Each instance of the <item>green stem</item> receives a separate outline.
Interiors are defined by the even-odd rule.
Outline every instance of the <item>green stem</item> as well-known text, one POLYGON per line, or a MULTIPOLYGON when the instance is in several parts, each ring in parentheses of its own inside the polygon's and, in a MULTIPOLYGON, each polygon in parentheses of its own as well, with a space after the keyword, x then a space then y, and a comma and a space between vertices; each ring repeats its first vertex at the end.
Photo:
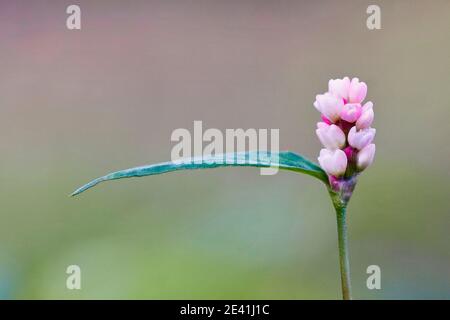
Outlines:
POLYGON ((352 300, 351 291, 350 266, 349 261, 348 243, 347 234, 346 209, 346 206, 335 206, 336 210, 337 218, 338 240, 339 252, 340 266, 341 280, 343 299, 346 300, 352 300))

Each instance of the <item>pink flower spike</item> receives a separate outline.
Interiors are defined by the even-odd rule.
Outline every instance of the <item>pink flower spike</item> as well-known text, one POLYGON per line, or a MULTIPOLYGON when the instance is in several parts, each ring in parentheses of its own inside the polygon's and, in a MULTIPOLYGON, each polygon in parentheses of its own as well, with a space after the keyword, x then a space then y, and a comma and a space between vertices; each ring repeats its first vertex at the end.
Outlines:
POLYGON ((345 104, 340 113, 340 117, 344 120, 350 123, 353 123, 358 120, 361 115, 362 111, 361 105, 358 103, 352 103, 348 104, 345 104))
POLYGON ((329 82, 328 86, 329 88, 329 92, 336 96, 346 100, 347 102, 349 98, 350 79, 347 77, 342 78, 344 79, 331 79, 329 82))
POLYGON ((314 105, 321 114, 322 121, 317 123, 316 133, 323 147, 318 158, 320 165, 328 175, 332 190, 338 193, 347 201, 350 197, 359 171, 363 170, 373 162, 375 151, 375 146, 373 142, 376 132, 371 126, 374 119, 373 103, 369 101, 363 104, 367 91, 367 86, 364 82, 360 82, 358 78, 351 78, 345 77, 341 79, 331 79, 328 84, 328 92, 317 96, 314 105))
POLYGON ((340 177, 345 173, 347 165, 347 158, 343 150, 338 149, 334 150, 322 149, 318 158, 318 160, 322 168, 326 171, 328 175, 331 175, 336 177, 340 177))
POLYGON ((317 128, 316 133, 323 146, 330 150, 339 149, 345 145, 346 139, 344 132, 337 126, 333 124, 329 125, 323 122, 317 123, 317 128))
POLYGON ((357 155, 357 167, 359 171, 361 171, 365 169, 373 163, 375 152, 376 149, 375 144, 369 144, 360 151, 357 155))
POLYGON ((372 123, 374 118, 373 103, 369 101, 362 108, 362 113, 358 120, 356 121, 356 125, 357 129, 364 129, 370 127, 372 123))
POLYGON ((327 92, 327 93, 316 96, 316 100, 314 106, 327 118, 332 122, 339 120, 339 115, 343 107, 343 101, 335 96, 327 92))
POLYGON ((349 132, 348 135, 348 141, 351 146, 359 150, 361 150, 373 141, 374 137, 375 137, 376 129, 372 128, 363 129, 358 131, 357 131, 356 127, 352 127, 349 132))
POLYGON ((359 82, 359 78, 353 78, 351 81, 349 89, 349 102, 352 103, 360 103, 365 99, 367 92, 367 85, 363 82, 359 82))

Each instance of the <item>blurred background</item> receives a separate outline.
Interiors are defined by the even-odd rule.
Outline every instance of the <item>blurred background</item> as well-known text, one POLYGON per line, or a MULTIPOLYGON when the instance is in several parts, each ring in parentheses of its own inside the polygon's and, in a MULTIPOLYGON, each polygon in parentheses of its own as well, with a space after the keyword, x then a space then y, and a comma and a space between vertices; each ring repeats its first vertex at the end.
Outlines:
POLYGON ((450 299, 450 164, 449 159, 450 1, 344 1, 75 1, 81 8, 82 29, 73 31, 66 29, 66 9, 73 1, 0 1, 0 298, 7 299, 108 299, 198 299, 340 299, 336 222, 332 206, 323 184, 307 176, 282 171, 273 176, 261 176, 258 169, 244 168, 186 172, 106 183, 74 199, 68 196, 75 188, 107 172, 170 159, 172 130, 179 128, 193 129, 193 120, 202 120, 205 128, 280 128, 280 149, 301 153, 315 160, 321 147, 314 131, 319 115, 312 105, 316 94, 326 91, 329 78, 356 76, 369 85, 368 99, 374 101, 377 153, 374 165, 363 174, 348 208, 352 273, 355 299, 450 299), (81 266, 81 290, 66 289, 66 268, 73 264, 81 266), (381 290, 366 289, 366 267, 374 264, 381 267, 381 290), (381 6, 381 30, 368 30, 366 8, 372 3, 381 6))

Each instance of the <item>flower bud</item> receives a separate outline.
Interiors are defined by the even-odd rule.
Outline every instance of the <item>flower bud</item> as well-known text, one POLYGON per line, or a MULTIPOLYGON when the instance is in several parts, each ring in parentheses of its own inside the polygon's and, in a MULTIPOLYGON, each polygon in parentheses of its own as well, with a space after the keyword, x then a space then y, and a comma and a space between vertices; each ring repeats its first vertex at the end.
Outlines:
POLYGON ((343 150, 338 149, 334 150, 322 149, 318 158, 318 160, 322 168, 326 171, 328 175, 331 175, 337 177, 341 176, 345 173, 347 165, 347 157, 343 150))
POLYGON ((359 78, 353 78, 351 81, 349 88, 349 102, 352 103, 360 103, 365 99, 367 92, 367 85, 363 82, 359 82, 359 78))
POLYGON ((328 86, 329 88, 329 92, 340 98, 345 99, 345 101, 348 101, 349 97, 348 97, 350 85, 350 78, 346 77, 342 79, 331 79, 328 86))
POLYGON ((376 129, 372 128, 363 129, 358 131, 357 130, 355 126, 350 129, 350 130, 348 134, 348 141, 351 146, 359 150, 361 150, 373 141, 376 131, 376 129))
POLYGON ((333 150, 342 148, 345 144, 346 138, 344 132, 337 126, 333 124, 329 125, 323 122, 318 122, 317 125, 316 133, 320 141, 325 148, 333 150))
POLYGON ((314 105, 318 111, 322 113, 326 118, 333 122, 339 121, 339 115, 343 107, 343 101, 335 96, 327 92, 327 93, 316 96, 316 100, 314 103, 314 105))
POLYGON ((356 125, 357 129, 364 129, 370 127, 372 123, 374 118, 373 103, 369 101, 362 107, 362 113, 361 115, 356 122, 356 125))
POLYGON ((353 123, 358 120, 358 119, 361 115, 362 111, 361 105, 358 103, 350 103, 344 105, 340 113, 340 117, 344 120, 350 123, 353 123))
POLYGON ((375 152, 376 149, 375 144, 369 144, 359 151, 357 155, 357 168, 360 172, 361 171, 365 169, 373 163, 375 152))

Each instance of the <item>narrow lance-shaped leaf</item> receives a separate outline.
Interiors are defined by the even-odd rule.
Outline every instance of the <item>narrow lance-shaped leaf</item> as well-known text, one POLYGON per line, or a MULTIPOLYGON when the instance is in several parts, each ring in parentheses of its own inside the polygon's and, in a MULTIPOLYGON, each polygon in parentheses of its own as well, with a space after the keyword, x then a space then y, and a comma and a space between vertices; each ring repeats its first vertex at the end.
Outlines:
POLYGON ((111 180, 134 177, 140 177, 165 173, 173 171, 182 170, 203 169, 232 166, 242 166, 266 168, 273 167, 277 167, 280 169, 303 173, 317 178, 328 185, 328 179, 326 173, 316 164, 300 155, 288 151, 282 152, 269 152, 265 151, 259 152, 243 152, 222 154, 200 158, 181 159, 176 161, 154 164, 127 169, 111 173, 90 182, 73 192, 72 196, 77 195, 101 182, 111 180))

